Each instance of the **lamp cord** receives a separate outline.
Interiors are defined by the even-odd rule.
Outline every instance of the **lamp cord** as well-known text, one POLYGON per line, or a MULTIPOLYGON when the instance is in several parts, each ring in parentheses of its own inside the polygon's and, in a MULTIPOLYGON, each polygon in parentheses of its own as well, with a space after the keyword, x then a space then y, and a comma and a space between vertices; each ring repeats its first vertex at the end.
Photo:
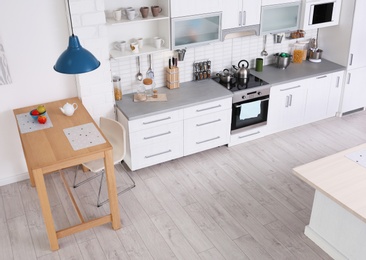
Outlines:
POLYGON ((67 0, 68 8, 70 22, 71 28, 72 36, 74 36, 73 27, 71 13, 70 7, 69 0, 67 0))

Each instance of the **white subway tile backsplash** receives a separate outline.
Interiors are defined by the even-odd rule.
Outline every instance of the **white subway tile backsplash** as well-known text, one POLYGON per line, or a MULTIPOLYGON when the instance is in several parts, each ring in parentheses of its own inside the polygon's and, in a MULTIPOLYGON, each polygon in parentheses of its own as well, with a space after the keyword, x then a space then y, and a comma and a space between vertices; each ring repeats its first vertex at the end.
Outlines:
POLYGON ((98 11, 100 12, 86 13, 81 15, 81 18, 82 26, 86 26, 97 25, 102 24, 106 22, 105 14, 104 11, 98 11))

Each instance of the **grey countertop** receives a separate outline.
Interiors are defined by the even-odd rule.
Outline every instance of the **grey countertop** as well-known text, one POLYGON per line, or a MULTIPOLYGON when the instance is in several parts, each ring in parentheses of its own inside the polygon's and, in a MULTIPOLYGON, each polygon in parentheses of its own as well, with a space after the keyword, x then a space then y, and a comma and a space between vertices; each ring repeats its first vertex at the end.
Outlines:
MULTIPOLYGON (((167 96, 167 102, 133 102, 133 94, 123 95, 122 101, 117 101, 117 108, 125 115, 128 120, 132 120, 161 113, 196 105, 233 96, 232 92, 223 87, 212 79, 206 79, 206 80, 181 83, 179 88, 171 90, 165 87, 158 88, 159 93, 165 93, 167 96)), ((313 63, 308 61, 304 61, 300 64, 291 63, 287 69, 279 69, 273 65, 264 66, 263 72, 256 72, 253 68, 250 73, 266 81, 272 85, 277 85, 308 78, 344 70, 347 68, 324 59, 319 63, 313 63)))
POLYGON ((285 69, 279 69, 273 64, 263 67, 263 72, 257 72, 253 69, 251 69, 251 74, 258 77, 274 86, 275 85, 282 84, 297 80, 306 79, 306 78, 320 76, 325 74, 330 73, 341 71, 346 69, 345 67, 327 60, 323 59, 321 63, 315 63, 308 61, 304 61, 298 64, 292 63, 285 69))
POLYGON ((117 108, 125 115, 128 120, 132 120, 174 110, 183 108, 208 102, 232 97, 232 92, 223 87, 212 79, 206 79, 206 80, 181 83, 180 88, 174 89, 169 89, 165 87, 158 88, 158 94, 166 93, 167 97, 167 101, 141 102, 133 102, 133 94, 123 95, 122 101, 117 101, 117 108))

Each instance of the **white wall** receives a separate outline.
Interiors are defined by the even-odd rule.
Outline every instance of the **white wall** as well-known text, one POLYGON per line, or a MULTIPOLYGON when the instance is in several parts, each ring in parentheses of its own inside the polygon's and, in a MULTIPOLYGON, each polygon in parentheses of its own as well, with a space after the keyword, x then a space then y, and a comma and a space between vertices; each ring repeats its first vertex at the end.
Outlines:
POLYGON ((13 109, 69 97, 77 95, 75 80, 74 76, 59 74, 52 69, 57 58, 66 48, 69 35, 65 10, 65 4, 63 0, 36 0, 32 1, 6 0, 0 0, 0 32, 12 79, 12 84, 0 86, 0 186, 12 182, 28 177, 26 166, 14 116, 13 109))

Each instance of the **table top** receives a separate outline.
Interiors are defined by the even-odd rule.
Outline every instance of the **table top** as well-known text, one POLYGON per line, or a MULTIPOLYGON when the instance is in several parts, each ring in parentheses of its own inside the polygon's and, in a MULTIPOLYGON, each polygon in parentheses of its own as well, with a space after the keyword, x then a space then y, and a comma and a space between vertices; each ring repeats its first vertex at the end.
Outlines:
POLYGON ((362 220, 366 222, 366 168, 358 163, 348 158, 349 155, 358 152, 366 151, 366 143, 355 147, 315 161, 295 168, 293 170, 295 175, 349 211, 362 220))
MULTIPOLYGON (((74 150, 71 145, 64 132, 65 129, 89 123, 93 123, 100 133, 101 131, 78 98, 74 97, 43 104, 47 110, 47 114, 52 122, 52 127, 23 134, 19 132, 27 164, 29 170, 40 169, 45 173, 52 172, 88 161, 104 157, 104 152, 113 148, 104 136, 105 142, 101 144, 78 150, 74 150), (63 106, 66 102, 78 104, 78 108, 72 116, 67 116, 63 114, 59 108, 63 106)), ((37 105, 22 108, 14 109, 14 114, 17 115, 28 112, 37 107, 37 105)))

